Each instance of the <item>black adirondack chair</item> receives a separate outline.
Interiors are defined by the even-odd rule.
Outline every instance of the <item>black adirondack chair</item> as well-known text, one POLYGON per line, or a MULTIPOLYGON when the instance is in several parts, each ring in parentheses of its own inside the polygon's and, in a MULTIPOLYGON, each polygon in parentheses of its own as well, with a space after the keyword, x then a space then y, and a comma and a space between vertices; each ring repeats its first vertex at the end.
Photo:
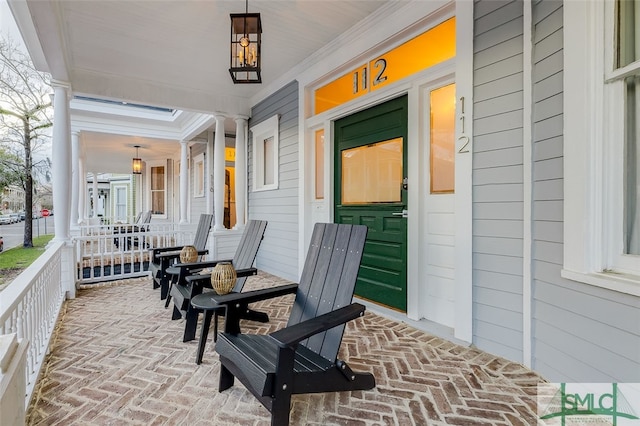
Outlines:
MULTIPOLYGON (((161 301, 167 298, 169 287, 169 277, 166 272, 167 268, 169 267, 179 259, 181 249, 185 246, 173 246, 171 247, 155 248, 151 250, 151 257, 150 270, 152 274, 154 289, 160 287, 161 291, 161 301)), ((196 249, 199 255, 207 254, 206 245, 213 219, 213 215, 203 213, 200 217, 198 226, 194 238, 193 245, 196 249)))
POLYGON ((365 306, 357 303, 351 303, 367 231, 366 226, 341 224, 316 224, 299 284, 221 296, 212 296, 216 302, 227 306, 225 326, 225 332, 220 334, 215 349, 219 353, 221 365, 219 390, 224 391, 233 385, 236 376, 271 413, 271 424, 275 426, 288 425, 291 399, 291 394, 361 390, 370 389, 375 386, 375 379, 371 373, 354 373, 344 361, 336 359, 346 322, 364 315, 365 306), (287 327, 268 335, 241 334, 239 324, 242 312, 250 303, 295 292, 296 296, 287 327))
POLYGON ((118 248, 122 242, 124 248, 126 242, 126 249, 129 250, 133 247, 138 247, 140 244, 145 245, 145 238, 143 237, 127 235, 127 236, 118 235, 119 234, 136 234, 148 231, 150 222, 152 217, 152 211, 148 211, 139 213, 134 224, 121 226, 113 230, 116 237, 114 237, 114 245, 118 248))
MULTIPOLYGON (((203 275, 197 274, 204 269, 213 267, 220 262, 231 262, 236 270, 238 278, 232 291, 237 293, 241 291, 248 277, 257 273, 256 269, 252 267, 265 232, 267 221, 252 220, 247 223, 233 259, 224 259, 187 264, 173 264, 166 272, 172 276, 171 287, 165 306, 168 307, 170 299, 173 299, 174 305, 172 319, 185 318, 185 329, 183 337, 184 342, 195 339, 199 310, 190 303, 192 298, 202 293, 205 288, 209 288, 213 291, 211 284, 210 274, 203 275)), ((253 316, 247 317, 258 321, 268 322, 268 316, 263 313, 254 312, 253 316)))

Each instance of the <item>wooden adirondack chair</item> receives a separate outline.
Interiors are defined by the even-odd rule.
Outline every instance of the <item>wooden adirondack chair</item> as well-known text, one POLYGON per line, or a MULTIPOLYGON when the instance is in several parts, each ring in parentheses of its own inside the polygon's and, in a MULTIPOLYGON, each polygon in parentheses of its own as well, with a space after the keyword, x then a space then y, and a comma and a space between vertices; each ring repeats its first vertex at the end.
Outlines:
POLYGON ((337 355, 343 335, 345 323, 364 314, 365 307, 357 303, 351 303, 367 231, 366 226, 342 224, 316 224, 299 284, 212 297, 219 304, 227 305, 225 332, 220 334, 215 349, 219 353, 221 365, 219 390, 224 391, 233 385, 236 376, 272 414, 271 424, 275 426, 288 425, 291 399, 291 394, 360 390, 371 389, 376 385, 372 373, 354 373, 345 362, 337 359, 337 355), (241 314, 248 304, 289 293, 296 294, 287 327, 268 335, 241 334, 239 324, 241 314))
MULTIPOLYGON (((185 246, 173 246, 171 247, 155 248, 151 250, 151 257, 150 270, 152 274, 153 282, 153 289, 161 287, 161 301, 167 298, 169 287, 169 277, 166 272, 167 268, 169 267, 179 259, 181 249, 185 246)), ((213 215, 207 214, 201 214, 198 226, 195 234, 193 243, 199 255, 207 254, 206 245, 213 219, 213 215)))
MULTIPOLYGON (((224 259, 187 264, 175 264, 167 269, 167 273, 173 276, 170 292, 165 307, 169 306, 169 300, 173 298, 174 306, 172 319, 186 318, 183 342, 194 340, 196 332, 199 310, 190 303, 193 297, 202 293, 204 288, 212 288, 210 274, 204 275, 197 274, 203 269, 213 267, 220 262, 230 262, 235 267, 238 278, 232 292, 241 292, 248 276, 255 275, 257 271, 253 265, 267 225, 267 221, 252 220, 247 223, 233 259, 224 259)), ((263 313, 255 312, 255 320, 264 322, 268 322, 268 316, 263 313)))

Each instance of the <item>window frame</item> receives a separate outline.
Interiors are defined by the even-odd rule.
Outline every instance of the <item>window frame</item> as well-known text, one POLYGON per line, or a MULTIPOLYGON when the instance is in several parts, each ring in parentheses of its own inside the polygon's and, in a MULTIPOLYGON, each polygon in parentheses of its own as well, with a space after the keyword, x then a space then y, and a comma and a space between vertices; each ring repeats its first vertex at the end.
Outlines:
POLYGON ((168 202, 167 198, 168 190, 168 169, 167 164, 159 163, 157 164, 150 164, 148 176, 149 182, 148 191, 149 189, 149 206, 153 209, 153 192, 163 192, 164 194, 163 213, 158 214, 154 212, 152 213, 152 217, 163 218, 168 218, 168 202), (164 169, 163 190, 152 190, 153 169, 161 167, 164 169))
POLYGON ((113 216, 115 221, 126 221, 128 218, 128 207, 129 189, 128 185, 122 184, 113 186, 114 199, 113 204, 113 216), (120 191, 124 191, 124 215, 121 217, 118 216, 118 208, 121 204, 118 203, 118 196, 120 191))
POLYGON ((194 181, 194 185, 193 187, 194 191, 193 198, 201 198, 205 196, 205 178, 206 174, 205 167, 205 157, 204 153, 200 153, 194 157, 194 167, 193 165, 194 175, 193 177, 194 181), (202 169, 202 174, 200 177, 198 167, 201 163, 202 169))
POLYGON ((615 2, 564 2, 564 9, 564 154, 564 257, 561 275, 565 278, 633 295, 640 297, 640 256, 622 254, 623 231, 624 127, 624 116, 623 78, 640 70, 639 61, 614 71, 615 33, 615 2))
POLYGON ((252 135, 253 160, 252 183, 252 189, 254 192, 278 189, 279 185, 279 115, 277 114, 250 128, 252 135), (274 183, 265 183, 264 176, 265 167, 269 162, 272 166, 274 175, 274 183), (272 158, 266 158, 264 150, 264 141, 273 137, 273 153, 272 158))

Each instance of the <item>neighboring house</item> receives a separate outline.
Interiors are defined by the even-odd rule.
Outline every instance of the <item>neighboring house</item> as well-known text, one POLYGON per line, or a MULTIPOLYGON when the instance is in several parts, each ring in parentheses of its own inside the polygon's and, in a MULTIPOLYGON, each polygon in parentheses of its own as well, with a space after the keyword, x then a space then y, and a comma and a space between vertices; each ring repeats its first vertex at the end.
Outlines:
MULTIPOLYGON (((640 24, 623 8, 639 2, 498 1, 407 2, 390 15, 375 15, 358 26, 348 44, 341 37, 320 48, 312 57, 295 68, 296 76, 251 98, 246 117, 227 117, 217 112, 154 111, 138 118, 132 107, 106 105, 99 120, 89 100, 71 101, 71 124, 86 144, 83 160, 89 161, 88 143, 96 129, 143 138, 145 167, 138 187, 141 209, 152 209, 159 220, 195 224, 200 213, 216 213, 216 233, 250 218, 270 221, 257 260, 257 268, 294 281, 298 278, 314 221, 358 222, 370 227, 356 294, 379 311, 406 319, 435 332, 529 366, 554 382, 640 382, 640 208, 638 202, 640 79, 640 24)), ((133 157, 133 142, 126 146, 133 157)))
POLYGON ((15 212, 24 211, 25 203, 25 191, 21 188, 17 186, 13 185, 6 188, 0 196, 0 210, 10 212, 15 212))

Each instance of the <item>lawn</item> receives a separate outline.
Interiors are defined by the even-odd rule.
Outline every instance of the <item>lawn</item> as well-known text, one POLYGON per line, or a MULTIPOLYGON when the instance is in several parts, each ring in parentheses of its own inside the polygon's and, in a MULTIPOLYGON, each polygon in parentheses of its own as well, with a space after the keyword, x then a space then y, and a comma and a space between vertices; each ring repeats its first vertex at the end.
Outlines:
POLYGON ((53 235, 45 235, 33 238, 34 248, 17 247, 0 252, 0 290, 10 282, 40 256, 45 251, 46 246, 53 237, 53 235))

